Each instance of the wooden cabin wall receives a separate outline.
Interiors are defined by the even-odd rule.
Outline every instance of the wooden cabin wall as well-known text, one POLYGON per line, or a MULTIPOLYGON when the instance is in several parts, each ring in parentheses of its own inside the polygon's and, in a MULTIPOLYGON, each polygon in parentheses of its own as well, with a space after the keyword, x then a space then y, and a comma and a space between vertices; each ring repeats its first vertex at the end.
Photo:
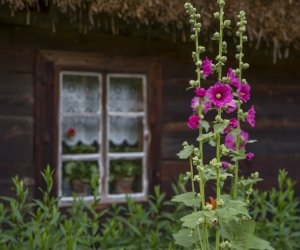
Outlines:
MULTIPOLYGON (((195 131, 188 129, 186 125, 186 121, 191 112, 190 107, 190 100, 192 93, 186 93, 186 88, 190 79, 194 78, 194 70, 190 56, 192 48, 191 44, 161 40, 149 40, 136 37, 122 37, 98 34, 94 32, 87 35, 80 34, 76 31, 58 31, 55 35, 48 29, 21 26, 7 25, 3 23, 0 27, 0 153, 0 195, 11 195, 11 176, 20 175, 33 190, 35 186, 34 175, 35 170, 34 161, 34 117, 34 95, 33 91, 35 71, 35 59, 39 50, 53 50, 106 53, 112 56, 112 61, 115 55, 121 54, 129 57, 158 58, 161 62, 162 69, 161 146, 161 158, 160 171, 157 175, 164 191, 170 191, 172 183, 178 174, 187 170, 187 163, 177 160, 176 153, 181 149, 181 143, 185 140, 192 142, 195 131)), ((251 68, 247 73, 247 77, 253 88, 252 95, 257 111, 257 127, 250 130, 250 134, 260 142, 250 147, 256 155, 254 161, 244 163, 242 169, 246 173, 258 170, 266 181, 260 185, 265 188, 274 185, 276 181, 276 176, 279 168, 287 168, 292 177, 299 180, 297 186, 300 190, 300 82, 299 63, 296 56, 273 65, 271 54, 263 55, 262 51, 255 51, 249 50, 251 68)), ((207 148, 208 153, 212 153, 212 149, 207 148)))

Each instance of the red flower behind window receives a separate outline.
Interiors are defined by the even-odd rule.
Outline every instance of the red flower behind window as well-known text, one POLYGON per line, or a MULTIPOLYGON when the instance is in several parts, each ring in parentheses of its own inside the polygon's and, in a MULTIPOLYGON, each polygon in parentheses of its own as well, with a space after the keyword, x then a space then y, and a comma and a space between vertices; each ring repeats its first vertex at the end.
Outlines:
POLYGON ((67 130, 66 135, 68 137, 72 137, 76 135, 76 130, 73 128, 71 128, 67 130))

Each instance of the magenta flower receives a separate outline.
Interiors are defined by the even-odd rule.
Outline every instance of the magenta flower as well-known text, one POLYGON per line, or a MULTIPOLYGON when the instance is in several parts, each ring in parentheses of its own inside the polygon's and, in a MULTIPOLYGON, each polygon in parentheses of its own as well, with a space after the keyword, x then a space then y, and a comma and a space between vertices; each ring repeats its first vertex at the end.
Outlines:
POLYGON ((246 117, 247 122, 248 122, 251 127, 254 127, 256 122, 255 117, 256 112, 253 105, 252 105, 250 109, 248 111, 246 117))
POLYGON ((223 84, 219 82, 217 82, 217 83, 209 88, 206 93, 206 97, 211 100, 212 103, 218 108, 222 107, 227 104, 233 100, 233 94, 232 94, 230 86, 227 84, 223 84))
POLYGON ((225 161, 220 162, 222 163, 222 167, 223 169, 227 169, 229 165, 229 163, 225 161))
MULTIPOLYGON (((225 138, 225 144, 227 148, 232 150, 236 150, 236 137, 230 134, 227 134, 225 138)), ((246 144, 249 139, 249 134, 246 132, 241 130, 240 135, 240 136, 243 141, 240 145, 240 149, 244 149, 246 144)))
POLYGON ((196 96, 201 98, 205 96, 206 92, 207 91, 203 88, 196 88, 195 90, 195 94, 196 96))
POLYGON ((231 113, 235 111, 237 107, 237 105, 235 101, 233 100, 231 101, 228 103, 227 102, 227 106, 225 112, 227 113, 231 113))
POLYGON ((246 160, 250 161, 251 160, 254 158, 254 153, 250 152, 246 154, 246 160))
POLYGON ((200 126, 200 122, 201 118, 197 115, 194 114, 190 116, 188 120, 188 127, 192 129, 198 128, 200 126))
POLYGON ((203 112, 206 114, 211 107, 212 106, 211 102, 203 102, 201 103, 203 110, 203 112))
POLYGON ((202 66, 203 75, 205 78, 208 77, 212 72, 212 61, 210 60, 206 57, 204 61, 203 59, 202 66))
POLYGON ((198 110, 197 109, 199 105, 199 98, 198 97, 194 97, 191 101, 191 107, 194 112, 198 110))
POLYGON ((227 76, 229 79, 230 84, 236 87, 236 88, 240 88, 239 87, 241 83, 239 79, 234 72, 232 68, 229 68, 227 75, 227 76))
POLYGON ((240 99, 244 102, 247 102, 250 98, 250 90, 251 88, 249 84, 241 84, 238 89, 238 95, 240 99))
POLYGON ((229 124, 224 130, 224 134, 230 133, 228 132, 233 129, 238 127, 238 122, 236 118, 232 118, 229 120, 229 124))

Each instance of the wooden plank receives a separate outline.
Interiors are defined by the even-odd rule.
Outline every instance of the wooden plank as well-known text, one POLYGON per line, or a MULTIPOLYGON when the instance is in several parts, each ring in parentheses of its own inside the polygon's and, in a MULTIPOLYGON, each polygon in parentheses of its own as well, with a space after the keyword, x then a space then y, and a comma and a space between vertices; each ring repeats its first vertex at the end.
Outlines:
POLYGON ((15 96, 11 95, 11 96, 4 95, 0 95, 0 115, 13 116, 33 116, 33 96, 28 95, 26 96, 15 96))
POLYGON ((0 94, 10 96, 10 95, 17 96, 29 96, 33 97, 33 76, 32 74, 20 73, 9 73, 1 72, 0 70, 0 94))
POLYGON ((1 164, 8 167, 12 164, 27 164, 32 166, 33 160, 33 121, 32 117, 24 117, 4 116, 0 116, 0 152, 1 164))

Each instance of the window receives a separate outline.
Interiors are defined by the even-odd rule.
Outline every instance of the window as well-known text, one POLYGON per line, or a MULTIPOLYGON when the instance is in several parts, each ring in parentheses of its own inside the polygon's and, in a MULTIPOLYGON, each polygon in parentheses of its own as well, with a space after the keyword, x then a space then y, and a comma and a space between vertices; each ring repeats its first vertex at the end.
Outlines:
POLYGON ((146 169, 147 147, 147 136, 148 132, 146 111, 146 76, 136 74, 103 74, 87 72, 64 71, 60 72, 60 96, 58 120, 59 124, 59 153, 58 158, 59 168, 59 195, 63 196, 62 201, 72 200, 72 194, 81 195, 86 200, 92 199, 91 186, 90 186, 92 175, 99 174, 100 193, 103 200, 111 200, 115 198, 125 199, 125 194, 141 198, 146 195, 147 181, 146 169), (106 77, 106 87, 103 81, 102 77, 106 77))
MULTIPOLYGON (((82 196, 84 200, 88 201, 92 200, 90 183, 91 175, 99 174, 100 196, 102 203, 115 202, 124 202, 127 194, 137 200, 145 200, 149 191, 159 182, 160 174, 160 105, 161 99, 160 88, 160 66, 158 62, 144 59, 116 58, 112 60, 110 56, 91 54, 64 52, 43 51, 38 54, 36 62, 35 95, 35 147, 36 187, 42 186, 43 182, 40 173, 48 164, 53 168, 55 174, 53 195, 59 195, 63 197, 61 201, 62 205, 67 204, 73 199, 72 194, 82 196)), ((36 198, 40 191, 36 188, 36 198)))

